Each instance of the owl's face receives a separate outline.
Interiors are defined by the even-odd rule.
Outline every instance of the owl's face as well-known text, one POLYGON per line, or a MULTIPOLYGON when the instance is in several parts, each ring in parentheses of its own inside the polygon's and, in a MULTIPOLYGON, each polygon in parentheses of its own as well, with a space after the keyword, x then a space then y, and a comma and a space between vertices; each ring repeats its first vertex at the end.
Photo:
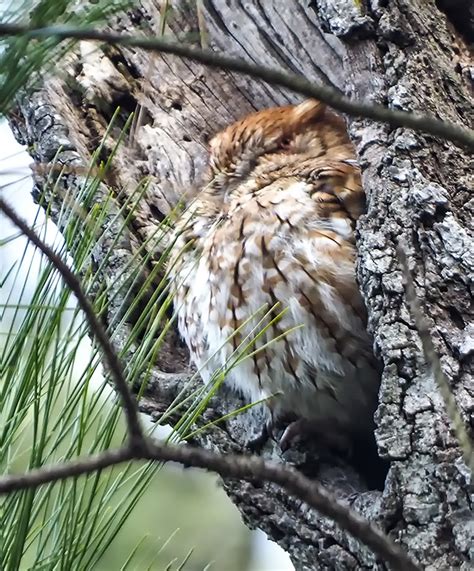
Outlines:
POLYGON ((251 115, 225 129, 210 141, 210 187, 213 193, 222 190, 228 197, 238 185, 249 177, 257 169, 260 175, 267 167, 273 169, 296 163, 303 158, 318 158, 330 152, 334 155, 340 148, 345 158, 352 151, 343 120, 327 110, 321 102, 314 100, 307 100, 299 105, 282 107, 264 110, 251 115))

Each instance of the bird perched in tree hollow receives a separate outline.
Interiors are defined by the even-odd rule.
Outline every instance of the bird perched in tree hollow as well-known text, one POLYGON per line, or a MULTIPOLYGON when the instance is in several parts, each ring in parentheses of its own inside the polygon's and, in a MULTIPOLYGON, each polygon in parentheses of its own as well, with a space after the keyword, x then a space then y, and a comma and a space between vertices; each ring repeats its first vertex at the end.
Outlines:
POLYGON ((272 108, 248 116, 218 133, 211 141, 208 181, 177 222, 170 271, 176 292, 175 302, 179 329, 205 382, 210 382, 215 372, 231 361, 253 339, 249 355, 228 372, 225 380, 251 402, 266 398, 270 426, 286 418, 293 418, 282 437, 281 444, 286 447, 300 430, 309 431, 331 442, 334 435, 363 435, 372 430, 381 371, 372 351, 372 341, 366 330, 366 311, 356 282, 354 225, 366 206, 359 171, 343 120, 317 100, 308 100, 298 105, 272 108))

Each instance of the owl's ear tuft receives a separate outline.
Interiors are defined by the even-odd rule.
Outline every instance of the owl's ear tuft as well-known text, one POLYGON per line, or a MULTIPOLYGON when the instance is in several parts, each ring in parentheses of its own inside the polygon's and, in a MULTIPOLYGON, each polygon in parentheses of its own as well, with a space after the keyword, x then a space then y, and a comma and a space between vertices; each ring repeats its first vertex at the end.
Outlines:
POLYGON ((309 99, 293 107, 293 114, 295 122, 305 124, 311 122, 320 118, 324 113, 327 106, 323 103, 315 99, 309 99))

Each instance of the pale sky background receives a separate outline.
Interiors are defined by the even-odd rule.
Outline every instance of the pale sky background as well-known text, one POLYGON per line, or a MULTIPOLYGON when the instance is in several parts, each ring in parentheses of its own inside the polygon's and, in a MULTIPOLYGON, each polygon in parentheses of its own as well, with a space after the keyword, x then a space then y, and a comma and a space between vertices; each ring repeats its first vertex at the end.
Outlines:
MULTIPOLYGON (((0 336, 9 330, 14 314, 14 308, 4 310, 3 305, 29 304, 37 284, 37 279, 45 262, 43 257, 16 228, 4 214, 0 214, 0 336)), ((34 227, 47 244, 60 248, 64 247, 64 240, 54 223, 46 218, 44 211, 34 203, 31 193, 33 185, 30 168, 32 160, 23 147, 18 144, 6 120, 0 117, 0 191, 2 198, 8 201, 29 224, 34 227)), ((254 538, 254 559, 252 568, 259 571, 290 571, 295 570, 288 557, 275 543, 267 540, 263 532, 257 531, 252 533, 254 538)), ((87 363, 92 349, 89 341, 86 337, 82 342, 78 363, 78 378, 81 376, 80 363, 87 363)), ((5 9, 18 8, 18 1, 0 0, 0 16, 5 15, 5 9)), ((25 311, 16 313, 16 328, 21 321, 25 311)), ((107 393, 103 393, 104 397, 113 398, 113 390, 109 387, 107 393)), ((102 379, 98 371, 96 378, 97 387, 102 386, 102 379)), ((151 426, 147 416, 142 415, 145 424, 151 426)), ((72 310, 75 306, 75 299, 71 297, 70 304, 72 310)), ((68 263, 72 265, 72 260, 68 258, 68 263)))

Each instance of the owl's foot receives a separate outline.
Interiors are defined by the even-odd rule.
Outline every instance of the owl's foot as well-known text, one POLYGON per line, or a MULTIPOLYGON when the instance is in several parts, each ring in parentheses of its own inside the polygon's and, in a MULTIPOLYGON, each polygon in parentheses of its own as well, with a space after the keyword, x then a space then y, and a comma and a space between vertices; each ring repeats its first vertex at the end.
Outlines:
POLYGON ((281 418, 277 421, 271 418, 266 421, 262 426, 261 432, 247 441, 246 446, 252 453, 260 453, 270 439, 276 442, 279 446, 282 452, 284 452, 301 442, 310 441, 317 444, 318 449, 335 452, 346 456, 350 456, 351 450, 351 446, 349 437, 336 428, 331 427, 324 423, 302 418, 296 419, 287 417, 284 423, 281 418))
POLYGON ((351 443, 347 434, 342 433, 337 428, 329 426, 325 423, 299 418, 288 425, 279 440, 280 449, 284 452, 294 445, 305 440, 317 441, 318 447, 325 448, 344 455, 350 455, 351 449, 351 443))

